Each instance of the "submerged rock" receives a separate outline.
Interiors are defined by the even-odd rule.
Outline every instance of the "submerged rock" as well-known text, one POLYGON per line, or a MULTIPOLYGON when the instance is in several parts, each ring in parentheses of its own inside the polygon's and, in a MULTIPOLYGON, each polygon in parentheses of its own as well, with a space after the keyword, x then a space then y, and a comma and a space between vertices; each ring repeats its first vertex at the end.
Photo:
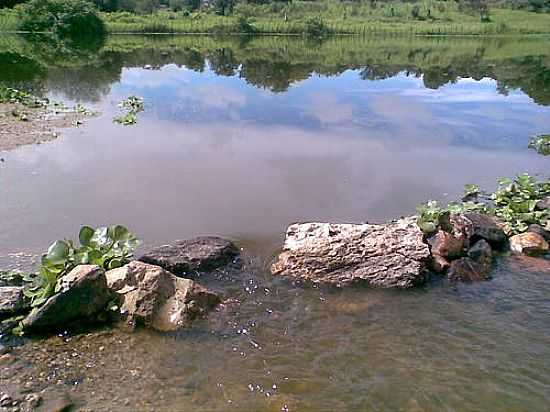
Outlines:
POLYGON ((521 253, 529 255, 541 255, 547 253, 549 250, 549 245, 544 238, 540 235, 536 233, 530 232, 524 233, 512 236, 509 240, 510 244, 510 248, 513 252, 517 253, 521 253))
POLYGON ((467 247, 480 239, 484 239, 492 245, 500 248, 507 240, 507 236, 495 218, 486 214, 476 213, 465 213, 463 214, 455 214, 451 215, 450 220, 455 236, 463 238, 466 246, 467 247))
POLYGON ((104 310, 112 296, 108 288, 105 273, 98 265, 80 265, 58 280, 56 287, 57 293, 52 296, 41 306, 33 310, 22 322, 25 331, 41 331, 63 327, 72 322, 89 320, 104 310))
POLYGON ((186 327, 194 319, 206 313, 221 301, 219 296, 208 290, 190 279, 178 278, 161 267, 137 261, 133 261, 126 266, 108 271, 106 275, 109 288, 118 295, 120 306, 120 313, 130 325, 143 324, 161 331, 172 331, 186 327))
POLYGON ((8 316, 19 313, 29 308, 30 305, 28 301, 25 297, 23 293, 24 287, 8 286, 0 287, 0 317, 4 316, 8 316))
POLYGON ((416 217, 408 217, 386 224, 347 224, 313 223, 293 224, 288 228, 282 251, 271 269, 272 273, 312 282, 339 285, 346 285, 359 282, 363 282, 371 286, 389 288, 408 288, 423 282, 425 278, 426 267, 430 259, 429 247, 422 240, 423 235, 416 223, 416 217))
POLYGON ((141 256, 139 260, 146 263, 159 266, 172 273, 178 276, 185 276, 196 271, 207 271, 222 267, 232 262, 239 254, 238 248, 230 241, 217 237, 210 236, 206 237, 199 237, 187 240, 177 241, 171 244, 162 246, 155 248, 141 256))
POLYGON ((450 281, 458 281, 469 282, 489 279, 490 265, 479 263, 469 257, 465 257, 452 261, 447 275, 450 281))

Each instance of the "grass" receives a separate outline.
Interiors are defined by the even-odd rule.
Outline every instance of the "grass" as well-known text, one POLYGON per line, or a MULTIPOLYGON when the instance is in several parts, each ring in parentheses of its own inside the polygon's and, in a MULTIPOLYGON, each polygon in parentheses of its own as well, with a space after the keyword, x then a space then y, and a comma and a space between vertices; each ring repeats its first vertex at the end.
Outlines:
MULTIPOLYGON (((262 5, 246 4, 238 4, 235 8, 233 15, 226 17, 209 12, 197 12, 189 15, 163 10, 150 15, 139 15, 127 12, 101 13, 109 33, 239 33, 239 19, 246 18, 260 34, 302 34, 307 32, 307 20, 313 18, 320 18, 332 34, 358 34, 385 33, 431 35, 482 35, 505 34, 550 34, 550 14, 494 8, 490 12, 491 22, 482 23, 477 13, 463 11, 455 1, 445 1, 429 0, 417 3, 380 3, 374 8, 367 2, 343 2, 335 0, 326 0, 317 2, 297 1, 287 4, 280 2, 262 5), (413 17, 413 9, 417 5, 419 9, 418 17, 413 17)), ((0 31, 12 31, 17 29, 17 18, 14 11, 0 9, 0 31)))

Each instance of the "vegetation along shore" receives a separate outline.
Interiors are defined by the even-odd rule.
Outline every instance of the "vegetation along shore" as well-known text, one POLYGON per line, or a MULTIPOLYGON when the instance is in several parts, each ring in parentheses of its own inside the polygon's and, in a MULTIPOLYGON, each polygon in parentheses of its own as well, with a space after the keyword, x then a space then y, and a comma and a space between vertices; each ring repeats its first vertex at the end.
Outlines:
POLYGON ((195 0, 94 0, 93 4, 87 1, 49 0, 34 0, 18 5, 19 0, 9 2, 14 8, 0 9, 0 31, 60 31, 65 34, 70 33, 108 32, 113 33, 196 33, 227 34, 278 34, 320 36, 335 34, 364 34, 380 33, 440 35, 550 34, 550 18, 548 1, 521 1, 517 0, 487 1, 479 0, 404 2, 398 1, 346 1, 330 0, 308 1, 256 1, 216 0, 212 2, 195 0))

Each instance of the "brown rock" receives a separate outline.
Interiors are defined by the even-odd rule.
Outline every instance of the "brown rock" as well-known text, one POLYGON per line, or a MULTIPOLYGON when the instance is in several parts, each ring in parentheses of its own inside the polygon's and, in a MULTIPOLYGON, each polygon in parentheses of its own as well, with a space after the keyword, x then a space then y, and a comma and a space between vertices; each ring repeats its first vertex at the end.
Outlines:
POLYGON ((386 224, 379 225, 367 224, 347 224, 313 223, 294 224, 288 228, 282 251, 271 268, 272 273, 315 283, 323 283, 341 286, 361 282, 376 287, 393 288, 408 288, 423 282, 430 257, 428 246, 422 240, 423 235, 416 223, 416 217, 408 217, 386 224))
POLYGON ((530 232, 524 233, 512 236, 509 240, 510 244, 510 248, 513 252, 517 253, 521 253, 529 255, 541 255, 547 253, 549 250, 549 245, 542 236, 536 233, 530 232))
POLYGON ((177 241, 171 244, 162 246, 155 248, 141 256, 139 260, 146 263, 159 266, 172 273, 178 276, 188 276, 197 271, 209 271, 226 265, 233 261, 239 254, 238 248, 231 241, 216 237, 211 236, 207 237, 199 237, 187 240, 177 241))
POLYGON ((497 219, 489 215, 478 213, 464 213, 462 214, 452 214, 450 220, 453 230, 455 236, 464 239, 465 245, 467 248, 478 240, 480 239, 484 239, 490 243, 491 245, 499 247, 506 243, 507 237, 497 219))
POLYGON ((66 327, 70 322, 88 320, 104 310, 112 296, 108 288, 104 271, 99 266, 91 265, 80 265, 58 280, 56 288, 59 292, 50 297, 42 306, 33 310, 22 322, 25 330, 32 331, 55 329, 66 327))
POLYGON ((491 268, 486 265, 479 263, 468 257, 465 257, 452 261, 448 274, 448 278, 452 281, 462 281, 467 282, 485 280, 490 278, 489 273, 491 268))
POLYGON ((463 255, 464 239, 455 237, 451 234, 442 230, 438 230, 435 235, 428 239, 428 242, 431 248, 432 255, 437 255, 446 258, 451 259, 459 257, 463 255))
POLYGON ((450 263, 444 257, 437 255, 432 255, 432 268, 435 272, 439 273, 443 273, 444 272, 450 267, 450 263))
POLYGON ((161 331, 172 331, 186 327, 193 319, 206 313, 220 302, 220 297, 191 280, 177 277, 160 267, 138 261, 134 261, 123 267, 108 271, 106 275, 109 287, 117 294, 120 302, 120 312, 129 324, 143 324, 161 331))

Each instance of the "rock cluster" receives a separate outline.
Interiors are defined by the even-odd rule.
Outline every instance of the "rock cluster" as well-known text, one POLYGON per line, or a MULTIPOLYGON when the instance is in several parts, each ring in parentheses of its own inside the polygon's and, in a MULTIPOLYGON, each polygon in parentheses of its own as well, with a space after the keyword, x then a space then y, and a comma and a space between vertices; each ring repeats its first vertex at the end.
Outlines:
POLYGON ((156 248, 142 256, 142 261, 133 261, 122 267, 105 272, 101 267, 93 265, 78 265, 67 274, 58 279, 54 294, 41 306, 31 310, 29 302, 23 293, 23 286, 0 286, 0 319, 9 318, 1 322, 2 330, 14 328, 20 320, 12 315, 26 314, 21 323, 23 330, 30 333, 41 332, 55 332, 77 323, 94 322, 104 318, 109 306, 118 308, 117 314, 128 324, 134 326, 140 324, 161 331, 172 331, 189 326, 193 319, 204 315, 221 301, 220 297, 192 280, 171 274, 171 269, 181 276, 198 271, 204 272, 220 268, 235 260, 240 252, 230 241, 214 237, 201 237, 156 248), (155 262, 156 264, 145 263, 144 261, 155 262))
POLYGON ((432 270, 441 273, 446 273, 449 279, 455 281, 477 281, 489 278, 493 255, 492 248, 502 248, 508 239, 502 228, 495 219, 490 216, 477 213, 451 214, 446 225, 441 225, 437 232, 427 239, 432 257, 432 270))
POLYGON ((271 268, 271 273, 316 283, 321 283, 341 286, 361 282, 374 287, 393 288, 408 288, 424 282, 430 255, 428 247, 423 241, 421 232, 414 217, 408 217, 383 225, 363 224, 305 223, 292 225, 288 228, 282 251, 271 268))

